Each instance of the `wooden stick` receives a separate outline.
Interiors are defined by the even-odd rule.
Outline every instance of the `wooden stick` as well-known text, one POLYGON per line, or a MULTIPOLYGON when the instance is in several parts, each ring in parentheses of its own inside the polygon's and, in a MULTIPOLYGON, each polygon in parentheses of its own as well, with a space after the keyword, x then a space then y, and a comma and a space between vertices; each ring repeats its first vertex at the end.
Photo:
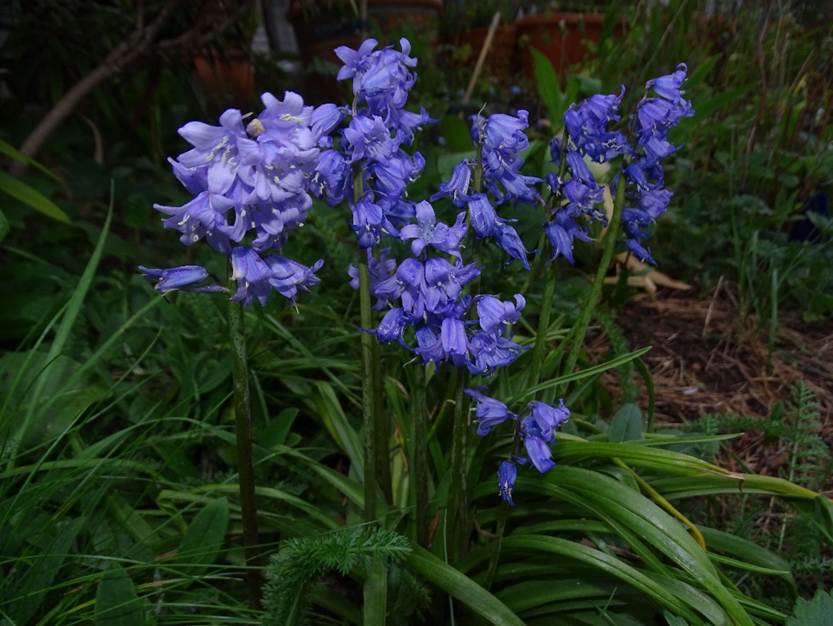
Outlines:
POLYGON ((467 104, 471 97, 474 88, 481 72, 484 63, 492 44, 493 39, 501 18, 500 11, 496 11, 492 18, 486 38, 482 46, 472 75, 469 82, 463 98, 463 104, 467 104))

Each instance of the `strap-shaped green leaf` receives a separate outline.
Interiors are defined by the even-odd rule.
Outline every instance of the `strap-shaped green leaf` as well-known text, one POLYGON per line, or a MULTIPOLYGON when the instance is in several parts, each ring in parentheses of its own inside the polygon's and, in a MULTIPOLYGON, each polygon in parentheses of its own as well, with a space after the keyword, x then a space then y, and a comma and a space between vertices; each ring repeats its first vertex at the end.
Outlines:
POLYGON ((0 190, 15 198, 31 208, 53 219, 66 223, 71 221, 64 211, 48 198, 38 191, 29 185, 1 170, 0 171, 0 190))
POLYGON ((441 560, 422 548, 416 547, 405 560, 411 568, 425 579, 455 598, 464 604, 488 622, 496 626, 523 626, 523 621, 502 602, 489 592, 464 574, 441 560))

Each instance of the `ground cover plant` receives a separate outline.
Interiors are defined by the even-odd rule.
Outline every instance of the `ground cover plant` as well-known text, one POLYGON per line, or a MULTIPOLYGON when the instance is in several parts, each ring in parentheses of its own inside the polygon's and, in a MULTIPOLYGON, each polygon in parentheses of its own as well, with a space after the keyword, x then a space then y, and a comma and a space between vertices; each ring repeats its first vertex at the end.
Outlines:
MULTIPOLYGON (((791 399, 768 402, 766 420, 726 411, 693 411, 662 392, 669 346, 650 346, 648 330, 632 321, 664 303, 633 298, 631 267, 646 273, 671 252, 659 236, 687 193, 678 162, 696 172, 685 125, 702 121, 694 65, 663 58, 662 70, 601 89, 590 81, 566 95, 547 60, 536 57, 537 88, 551 124, 535 128, 530 110, 486 104, 458 117, 422 104, 421 63, 406 40, 366 40, 336 50, 345 100, 311 105, 296 88, 263 93, 259 105, 178 123, 159 130, 171 147, 170 174, 147 169, 148 187, 163 225, 125 226, 123 180, 108 183, 109 195, 84 207, 91 226, 40 250, 21 243, 33 208, 69 220, 35 185, 59 175, 3 142, 3 151, 31 169, 26 178, 3 174, 3 190, 19 199, 2 249, 11 285, 35 284, 38 298, 21 289, 0 362, 0 619, 4 624, 293 623, 692 624, 824 624, 833 599, 822 590, 828 576, 833 507, 824 493, 832 455, 823 435, 825 397, 791 372, 791 399), (735 446, 739 440, 786 459, 763 474, 735 446)), ((745 343, 781 371, 776 331, 745 343)), ((754 281, 746 283, 749 317, 765 309, 754 281)), ((733 314, 709 306, 706 326, 733 314)))

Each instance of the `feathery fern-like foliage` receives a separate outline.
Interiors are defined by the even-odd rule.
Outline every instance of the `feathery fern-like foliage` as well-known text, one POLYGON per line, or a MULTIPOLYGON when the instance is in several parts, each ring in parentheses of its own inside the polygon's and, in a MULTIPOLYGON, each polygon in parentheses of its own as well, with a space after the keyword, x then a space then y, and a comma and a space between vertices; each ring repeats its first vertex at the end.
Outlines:
POLYGON ((371 560, 378 559, 398 561, 408 554, 411 549, 408 540, 400 534, 382 528, 362 525, 346 527, 326 534, 289 540, 272 559, 266 571, 267 581, 265 586, 263 602, 266 613, 265 623, 274 626, 297 623, 306 608, 305 593, 316 580, 328 571, 335 571, 344 576, 351 574, 361 575, 371 560))

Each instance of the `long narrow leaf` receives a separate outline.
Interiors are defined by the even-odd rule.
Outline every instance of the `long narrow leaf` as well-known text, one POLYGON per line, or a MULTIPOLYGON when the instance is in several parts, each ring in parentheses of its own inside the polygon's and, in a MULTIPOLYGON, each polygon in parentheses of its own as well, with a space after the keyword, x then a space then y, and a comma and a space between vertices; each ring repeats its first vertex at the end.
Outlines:
POLYGON ((15 198, 31 208, 55 220, 66 223, 71 222, 66 213, 53 202, 37 190, 25 183, 0 170, 0 190, 15 198))
POLYGON ((639 350, 622 355, 601 364, 576 372, 552 379, 526 389, 526 391, 513 398, 511 402, 519 402, 525 399, 536 395, 545 390, 567 383, 598 375, 608 370, 619 367, 635 359, 639 358, 653 349, 649 346, 639 350))
POLYGON ((495 626, 523 626, 523 621, 502 602, 489 592, 458 570, 449 565, 422 548, 416 547, 405 560, 411 568, 425 579, 463 603, 489 623, 495 626))

